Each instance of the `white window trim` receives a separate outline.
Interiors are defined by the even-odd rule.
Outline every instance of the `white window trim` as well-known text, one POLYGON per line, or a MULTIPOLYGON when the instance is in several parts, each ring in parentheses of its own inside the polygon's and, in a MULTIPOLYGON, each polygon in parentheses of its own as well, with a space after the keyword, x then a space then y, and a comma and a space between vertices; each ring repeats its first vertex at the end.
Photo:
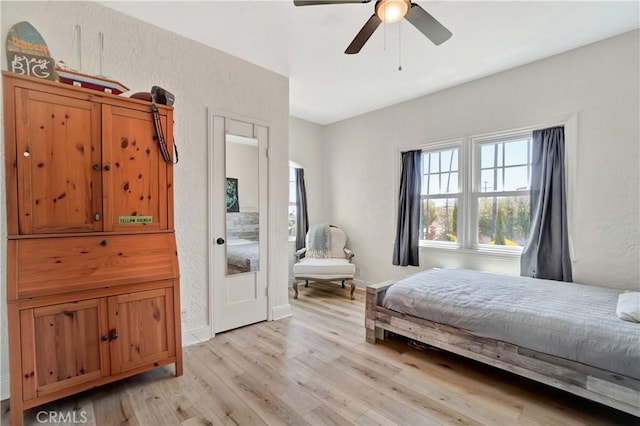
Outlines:
MULTIPOLYGON (((444 140, 438 140, 396 150, 395 172, 393 226, 395 236, 398 207, 397 192, 400 184, 402 165, 402 152, 413 150, 435 150, 450 147, 460 146, 459 155, 459 181, 462 185, 461 192, 458 222, 463 221, 464 227, 457 243, 420 240, 420 249, 510 259, 519 258, 523 247, 493 247, 475 244, 475 227, 470 225, 477 214, 474 210, 466 207, 472 205, 474 179, 473 170, 468 169, 469 161, 467 157, 474 154, 475 149, 472 141, 495 138, 502 136, 515 135, 541 129, 558 126, 563 126, 565 135, 565 183, 567 194, 567 209, 570 253, 573 264, 577 261, 573 248, 573 216, 575 201, 575 186, 577 174, 577 149, 578 113, 574 112, 551 119, 509 129, 492 131, 483 133, 469 134, 462 137, 444 140)), ((474 158, 470 161, 478 161, 474 158)))

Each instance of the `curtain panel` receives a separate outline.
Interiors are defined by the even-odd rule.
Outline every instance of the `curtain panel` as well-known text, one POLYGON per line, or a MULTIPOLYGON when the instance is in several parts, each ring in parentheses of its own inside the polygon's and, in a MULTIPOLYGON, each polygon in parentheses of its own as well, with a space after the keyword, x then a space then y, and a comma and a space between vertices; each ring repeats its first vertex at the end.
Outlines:
POLYGON ((521 276, 572 282, 572 268, 570 256, 567 220, 565 174, 565 154, 564 127, 554 127, 546 129, 534 131, 532 145, 531 198, 531 212, 530 233, 521 257, 521 276))
POLYGON ((306 194, 306 190, 304 176, 304 170, 300 168, 295 168, 296 194, 296 251, 304 247, 305 247, 305 240, 306 234, 309 228, 308 219, 306 194))
POLYGON ((415 150, 402 153, 402 168, 399 192, 396 234, 393 255, 393 265, 406 266, 419 266, 419 237, 420 215, 422 170, 422 150, 415 150))

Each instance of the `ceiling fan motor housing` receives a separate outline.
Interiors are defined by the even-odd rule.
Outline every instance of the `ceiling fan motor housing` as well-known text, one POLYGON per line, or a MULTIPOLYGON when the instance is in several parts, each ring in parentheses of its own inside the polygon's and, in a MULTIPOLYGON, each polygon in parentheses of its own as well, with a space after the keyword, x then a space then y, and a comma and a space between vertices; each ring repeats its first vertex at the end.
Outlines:
POLYGON ((386 23, 393 23, 402 19, 410 9, 411 5, 409 0, 378 0, 375 5, 375 13, 380 19, 382 21, 386 23))

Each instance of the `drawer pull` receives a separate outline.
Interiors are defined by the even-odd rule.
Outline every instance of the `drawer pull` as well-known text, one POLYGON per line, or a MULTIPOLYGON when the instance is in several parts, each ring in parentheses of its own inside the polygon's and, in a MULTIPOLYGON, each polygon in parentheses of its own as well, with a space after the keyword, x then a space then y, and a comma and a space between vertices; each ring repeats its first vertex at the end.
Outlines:
POLYGON ((108 241, 106 240, 102 240, 101 243, 102 246, 106 246, 108 245, 108 241))
POLYGON ((30 156, 30 152, 28 151, 24 151, 23 154, 24 157, 28 157, 30 156))

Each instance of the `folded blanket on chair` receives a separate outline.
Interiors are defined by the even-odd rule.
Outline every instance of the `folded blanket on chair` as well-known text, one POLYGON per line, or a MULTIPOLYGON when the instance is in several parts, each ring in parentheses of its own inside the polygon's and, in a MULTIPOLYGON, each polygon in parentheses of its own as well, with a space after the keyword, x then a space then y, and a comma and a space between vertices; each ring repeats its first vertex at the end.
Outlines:
POLYGON ((306 255, 306 257, 320 259, 326 259, 330 257, 330 232, 328 224, 318 224, 311 227, 308 232, 308 245, 306 255))

